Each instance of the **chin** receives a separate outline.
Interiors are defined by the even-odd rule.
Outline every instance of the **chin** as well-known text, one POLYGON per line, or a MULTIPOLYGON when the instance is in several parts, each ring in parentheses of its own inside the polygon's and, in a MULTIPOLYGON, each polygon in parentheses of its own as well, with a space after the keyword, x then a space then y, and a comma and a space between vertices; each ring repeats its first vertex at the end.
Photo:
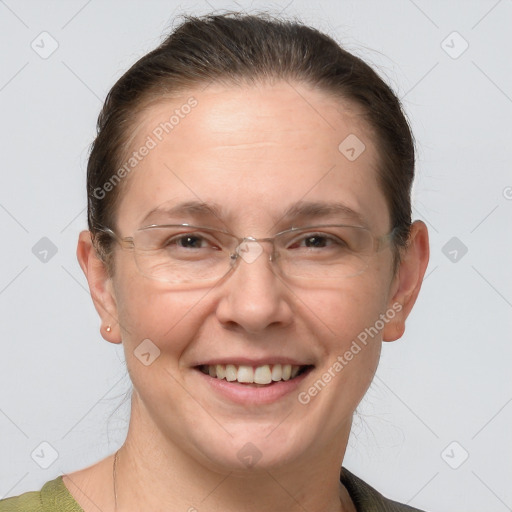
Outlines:
POLYGON ((311 433, 299 432, 287 425, 280 429, 277 421, 262 427, 261 422, 249 424, 245 423, 231 424, 227 429, 231 435, 227 434, 216 439, 211 437, 211 431, 204 436, 197 436, 198 430, 192 443, 207 467, 222 473, 229 472, 245 475, 249 472, 268 471, 274 470, 300 460, 309 445, 308 441, 312 443, 314 437, 311 433))

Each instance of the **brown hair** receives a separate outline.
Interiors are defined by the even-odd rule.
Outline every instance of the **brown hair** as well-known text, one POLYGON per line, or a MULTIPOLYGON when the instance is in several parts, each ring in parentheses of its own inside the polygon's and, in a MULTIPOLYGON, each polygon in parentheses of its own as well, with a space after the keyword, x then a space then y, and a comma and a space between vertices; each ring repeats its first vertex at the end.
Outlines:
POLYGON ((111 251, 111 238, 99 231, 100 226, 115 228, 115 214, 122 186, 102 188, 119 170, 136 125, 138 114, 150 103, 165 95, 175 94, 211 82, 234 84, 283 79, 306 83, 357 105, 373 134, 380 158, 378 169, 378 179, 390 212, 391 227, 395 229, 393 243, 396 271, 400 258, 400 248, 406 247, 411 223, 411 188, 414 175, 414 144, 412 134, 397 97, 372 68, 360 59, 345 50, 330 37, 314 29, 296 22, 277 19, 266 14, 250 15, 228 13, 223 15, 189 16, 155 49, 140 59, 117 81, 108 94, 97 122, 97 135, 92 145, 87 169, 88 223, 98 249, 108 262, 111 251))

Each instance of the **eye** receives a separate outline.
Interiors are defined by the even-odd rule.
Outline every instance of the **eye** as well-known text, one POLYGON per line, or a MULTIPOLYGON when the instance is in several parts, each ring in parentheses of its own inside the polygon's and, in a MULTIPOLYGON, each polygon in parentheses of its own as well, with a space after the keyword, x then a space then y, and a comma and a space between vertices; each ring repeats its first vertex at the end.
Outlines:
POLYGON ((345 247, 347 244, 342 239, 337 236, 325 233, 308 233, 292 241, 288 247, 288 249, 306 248, 311 249, 338 248, 345 247))
POLYGON ((214 249, 219 248, 217 244, 212 238, 200 233, 180 233, 167 238, 162 245, 166 248, 170 249, 174 248, 181 249, 199 250, 200 249, 214 249))
POLYGON ((329 240, 326 236, 318 235, 312 235, 314 236, 309 236, 304 239, 304 245, 307 247, 322 248, 327 246, 331 240, 329 240))
POLYGON ((202 237, 198 235, 194 234, 186 234, 173 237, 171 239, 167 240, 166 245, 175 245, 181 248, 191 248, 196 249, 208 246, 208 242, 202 237))

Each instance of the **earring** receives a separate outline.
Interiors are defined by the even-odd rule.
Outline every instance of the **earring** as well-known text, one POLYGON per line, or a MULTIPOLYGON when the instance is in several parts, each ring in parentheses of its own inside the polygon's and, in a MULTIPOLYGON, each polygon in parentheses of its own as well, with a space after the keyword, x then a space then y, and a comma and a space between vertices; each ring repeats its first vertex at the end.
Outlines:
POLYGON ((106 332, 110 333, 111 331, 112 330, 110 325, 109 324, 106 328, 106 332))

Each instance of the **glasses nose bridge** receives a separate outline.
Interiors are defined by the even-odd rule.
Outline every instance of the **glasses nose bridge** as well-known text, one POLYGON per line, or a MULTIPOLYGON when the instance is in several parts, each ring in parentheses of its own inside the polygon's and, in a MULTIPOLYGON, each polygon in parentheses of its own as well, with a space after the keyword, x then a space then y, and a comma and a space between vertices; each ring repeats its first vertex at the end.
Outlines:
POLYGON ((266 252, 262 245, 264 243, 271 245, 269 256, 269 261, 272 262, 276 261, 276 252, 275 237, 256 238, 251 236, 247 236, 237 240, 237 245, 231 257, 234 263, 238 262, 239 259, 243 259, 247 263, 252 263, 261 256, 262 253, 266 252))

